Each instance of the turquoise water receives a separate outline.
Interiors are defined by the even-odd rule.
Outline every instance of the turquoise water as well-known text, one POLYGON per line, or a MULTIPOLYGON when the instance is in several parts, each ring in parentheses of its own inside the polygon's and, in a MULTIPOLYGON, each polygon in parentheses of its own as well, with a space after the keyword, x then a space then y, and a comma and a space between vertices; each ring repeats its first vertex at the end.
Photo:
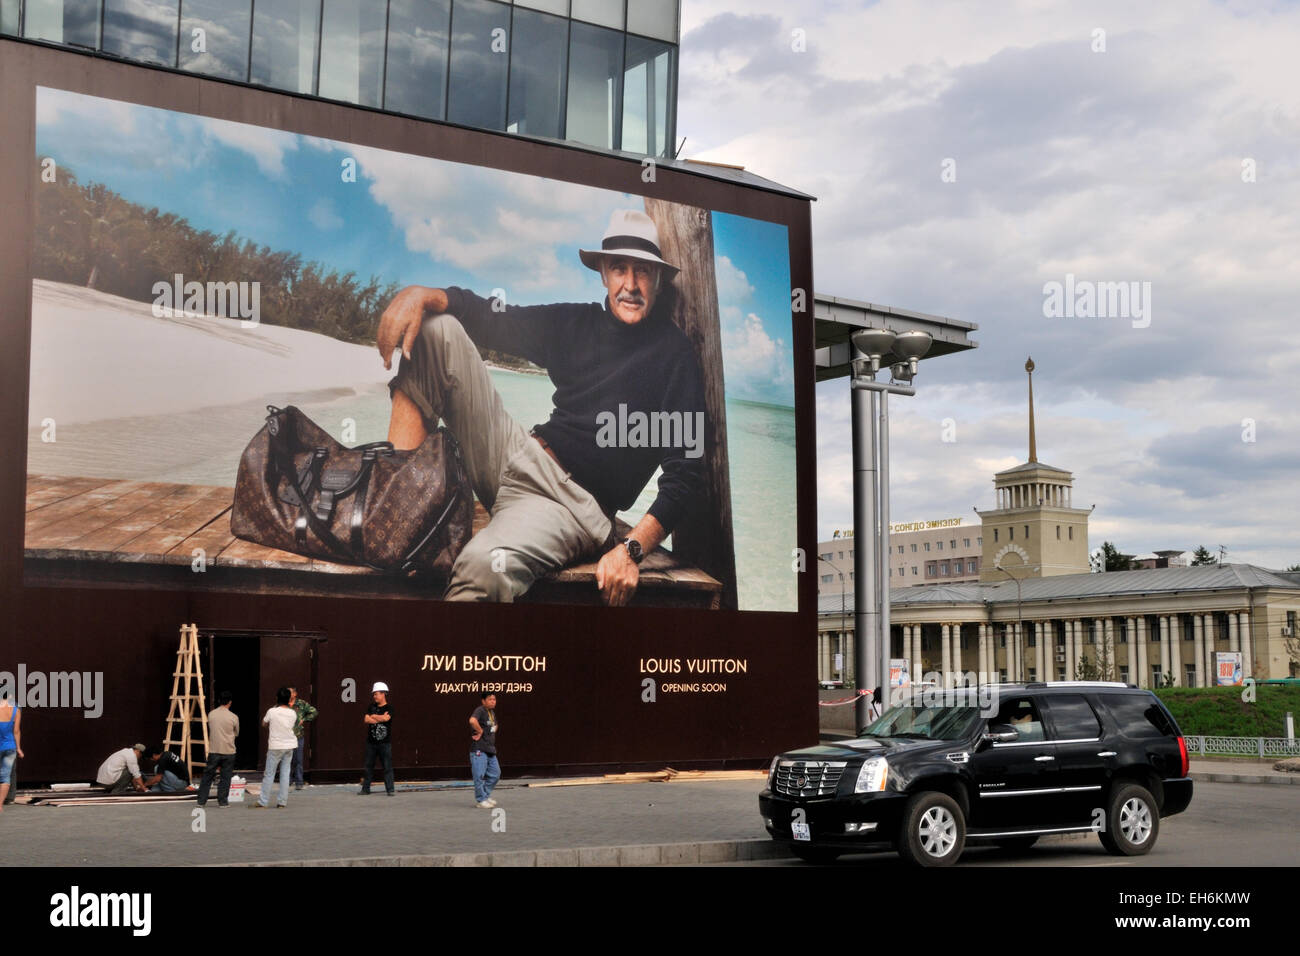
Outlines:
MULTIPOLYGON (((169 414, 60 425, 57 443, 42 443, 39 428, 29 431, 28 472, 35 474, 82 475, 193 484, 233 486, 242 449, 264 421, 266 404, 296 405, 344 445, 386 439, 390 405, 386 386, 365 389, 325 389, 310 395, 271 394, 257 400, 169 414)), ((790 567, 796 540, 795 430, 793 408, 730 400, 727 405, 733 520, 740 609, 790 611, 797 610, 796 576, 790 567)), ((526 428, 550 418, 553 388, 547 376, 494 369, 490 373, 508 412, 526 428)), ((657 477, 651 479, 632 509, 620 516, 633 525, 651 504, 657 491, 657 477)))

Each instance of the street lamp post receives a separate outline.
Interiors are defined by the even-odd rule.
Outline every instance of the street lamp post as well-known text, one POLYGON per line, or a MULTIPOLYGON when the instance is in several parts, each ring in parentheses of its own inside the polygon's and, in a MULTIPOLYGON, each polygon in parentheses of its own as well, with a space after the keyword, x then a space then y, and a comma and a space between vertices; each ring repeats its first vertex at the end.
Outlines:
POLYGON ((850 338, 859 354, 854 358, 851 382, 854 469, 855 559, 855 679, 859 693, 855 706, 856 727, 866 726, 870 703, 861 691, 887 690, 890 651, 889 552, 889 470, 888 394, 915 395, 915 389, 910 384, 916 375, 918 360, 930 349, 932 335, 919 331, 894 332, 887 329, 869 329, 855 331, 850 338), (890 367, 891 382, 877 382, 875 377, 883 365, 890 367))
POLYGON ((1017 665, 1017 672, 1015 676, 1018 682, 1024 683, 1023 625, 1022 608, 1022 588, 1021 583, 1022 579, 1015 576, 1007 569, 996 563, 994 569, 1005 574, 1017 584, 1017 630, 1015 642, 1015 654, 1017 665))

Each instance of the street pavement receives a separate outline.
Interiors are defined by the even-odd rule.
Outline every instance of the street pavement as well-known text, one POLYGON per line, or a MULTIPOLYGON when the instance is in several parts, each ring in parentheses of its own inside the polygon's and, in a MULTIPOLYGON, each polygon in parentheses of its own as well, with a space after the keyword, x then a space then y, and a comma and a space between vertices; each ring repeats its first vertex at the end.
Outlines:
MULTIPOLYGON (((290 792, 287 809, 250 809, 252 801, 220 810, 212 799, 199 817, 192 801, 83 807, 9 806, 0 817, 0 865, 60 865, 139 866, 278 863, 320 865, 651 865, 669 863, 736 863, 788 859, 788 852, 768 839, 756 809, 761 780, 598 785, 540 788, 509 780, 497 788, 498 811, 476 808, 469 787, 434 791, 402 788, 392 799, 379 790, 366 797, 357 796, 355 786, 318 786, 290 792)), ((1095 838, 1046 840, 1029 852, 1014 856, 973 847, 967 861, 1000 865, 1293 865, 1300 860, 1295 834, 1300 832, 1300 787, 1245 783, 1198 782, 1190 810, 1162 822, 1160 841, 1151 855, 1126 861, 1104 854, 1095 838)), ((1194 761, 1192 772, 1260 776, 1265 765, 1227 764, 1227 768, 1194 761)), ((886 854, 849 858, 872 865, 894 866, 896 857, 886 854)))

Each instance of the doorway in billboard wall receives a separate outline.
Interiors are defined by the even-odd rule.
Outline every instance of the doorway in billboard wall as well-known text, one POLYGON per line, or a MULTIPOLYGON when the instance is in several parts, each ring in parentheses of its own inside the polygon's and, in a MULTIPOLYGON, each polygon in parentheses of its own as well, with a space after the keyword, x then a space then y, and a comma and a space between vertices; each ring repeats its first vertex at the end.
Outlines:
MULTIPOLYGON (((261 718, 275 702, 277 689, 284 686, 296 688, 300 697, 315 703, 319 645, 327 639, 323 632, 214 628, 199 627, 200 650, 204 661, 208 710, 216 707, 219 693, 229 690, 233 697, 232 710, 240 716, 236 766, 242 771, 260 772, 259 756, 264 753, 261 718)), ((307 722, 303 772, 309 777, 315 741, 314 722, 307 722)))

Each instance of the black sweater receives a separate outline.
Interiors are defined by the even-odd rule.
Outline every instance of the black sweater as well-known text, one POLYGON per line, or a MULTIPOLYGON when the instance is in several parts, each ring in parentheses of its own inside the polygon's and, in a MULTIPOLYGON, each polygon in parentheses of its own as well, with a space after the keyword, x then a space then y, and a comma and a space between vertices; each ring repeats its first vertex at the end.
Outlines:
POLYGON ((587 303, 493 307, 495 300, 484 299, 465 289, 447 288, 448 312, 458 318, 476 345, 526 359, 547 370, 555 388, 552 415, 535 430, 554 450, 562 465, 609 513, 630 508, 659 465, 663 469, 657 497, 649 509, 668 534, 699 501, 704 487, 704 464, 711 438, 698 425, 704 421, 704 393, 699 364, 688 338, 658 309, 634 325, 626 325, 609 312, 607 304, 587 303), (639 420, 649 425, 637 431, 639 420))

